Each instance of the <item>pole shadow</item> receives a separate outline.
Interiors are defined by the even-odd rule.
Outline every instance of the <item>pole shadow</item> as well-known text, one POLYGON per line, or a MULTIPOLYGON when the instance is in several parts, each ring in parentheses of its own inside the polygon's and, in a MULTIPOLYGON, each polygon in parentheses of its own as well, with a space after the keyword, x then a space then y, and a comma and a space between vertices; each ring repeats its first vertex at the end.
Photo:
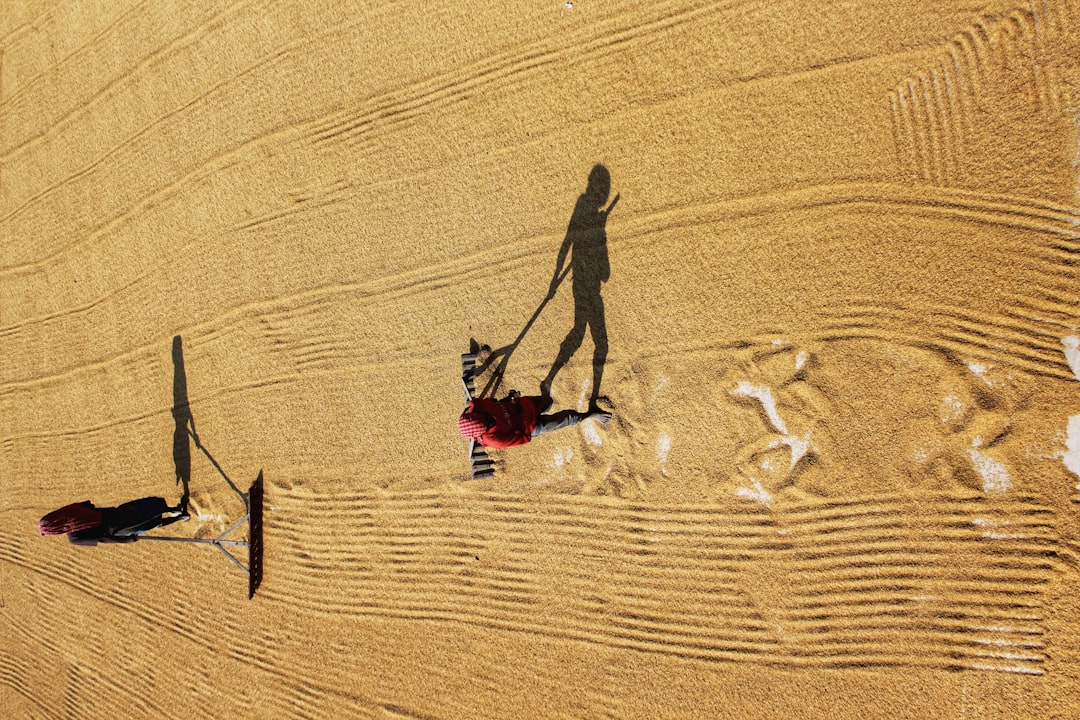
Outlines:
POLYGON ((546 306, 554 297, 567 276, 571 276, 575 311, 574 325, 563 340, 552 366, 540 387, 542 396, 550 396, 550 389, 556 375, 569 361, 582 344, 586 331, 590 331, 594 345, 592 391, 589 410, 596 409, 603 372, 609 348, 601 286, 611 276, 607 248, 606 221, 620 198, 617 194, 608 207, 604 209, 610 193, 610 173, 604 165, 598 164, 591 169, 585 192, 578 198, 559 252, 548 292, 514 341, 493 351, 476 370, 477 375, 489 368, 494 368, 479 397, 492 397, 500 385, 510 358, 546 306))

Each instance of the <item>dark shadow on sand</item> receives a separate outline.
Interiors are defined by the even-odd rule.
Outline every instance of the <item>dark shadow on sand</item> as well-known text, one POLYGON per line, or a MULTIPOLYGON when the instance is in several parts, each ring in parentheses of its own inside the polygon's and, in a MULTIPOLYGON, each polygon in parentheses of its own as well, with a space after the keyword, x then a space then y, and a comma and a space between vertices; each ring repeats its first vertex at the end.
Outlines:
POLYGON ((569 361, 582 344, 586 331, 590 332, 594 344, 592 390, 589 409, 596 409, 604 367, 609 349, 601 285, 610 278, 606 230, 607 219, 619 199, 618 194, 604 210, 610 191, 610 175, 606 167, 598 164, 591 170, 585 192, 578 198, 559 252, 548 293, 513 342, 494 351, 477 370, 477 374, 489 368, 494 368, 491 376, 478 396, 491 397, 497 392, 510 358, 547 304, 552 299, 567 276, 571 275, 575 313, 574 325, 564 339, 551 368, 541 384, 541 394, 549 397, 551 384, 558 373, 569 361))
POLYGON ((174 398, 172 412, 175 424, 173 440, 173 456, 177 483, 182 485, 183 489, 180 505, 186 509, 190 496, 191 459, 188 425, 192 422, 188 400, 186 376, 184 367, 181 337, 176 335, 173 339, 172 356, 174 368, 173 394, 174 398))
POLYGON ((182 506, 186 507, 189 497, 189 487, 191 471, 191 455, 189 438, 194 441, 197 448, 206 456, 229 486, 243 501, 248 509, 248 496, 236 486, 216 460, 205 447, 196 431, 194 420, 189 405, 181 336, 175 336, 173 340, 172 355, 174 367, 174 382, 173 386, 174 402, 172 412, 175 422, 173 445, 173 453, 177 482, 183 484, 182 506))
POLYGON ((587 188, 577 201, 558 257, 549 295, 553 295, 565 277, 564 262, 570 269, 575 311, 574 324, 561 344, 559 352, 545 379, 541 383, 541 392, 549 396, 551 385, 558 372, 565 366, 580 347, 588 329, 594 342, 592 389, 589 408, 593 410, 597 408, 603 371, 609 348, 601 286, 610 276, 606 229, 607 218, 619 199, 618 194, 608 208, 603 209, 610 193, 610 176, 604 165, 597 165, 591 170, 587 188))

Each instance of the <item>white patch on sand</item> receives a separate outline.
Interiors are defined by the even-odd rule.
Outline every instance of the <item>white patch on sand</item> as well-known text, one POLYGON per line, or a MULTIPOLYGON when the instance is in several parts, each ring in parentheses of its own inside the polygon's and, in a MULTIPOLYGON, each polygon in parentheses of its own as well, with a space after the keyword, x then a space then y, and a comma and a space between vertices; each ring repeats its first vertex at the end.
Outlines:
POLYGON ((993 387, 993 383, 986 375, 991 368, 992 367, 970 360, 966 362, 967 366, 971 372, 982 380, 988 387, 993 387))
POLYGON ((1001 463, 993 459, 981 451, 973 448, 967 451, 976 472, 982 477, 984 494, 998 494, 1009 490, 1011 483, 1007 468, 1001 463))
POLYGON ((982 532, 982 537, 993 539, 1026 539, 1027 536, 1019 534, 1014 534, 1002 533, 991 531, 982 532))
POLYGON ((757 399, 761 404, 771 424, 776 431, 786 435, 788 431, 784 422, 778 413, 773 395, 769 387, 758 385, 742 380, 732 392, 737 395, 757 399))
POLYGON ((917 448, 913 453, 912 458, 915 463, 922 464, 926 463, 929 459, 929 454, 925 449, 921 448, 917 448))
POLYGON ((801 437, 790 435, 785 436, 784 441, 789 447, 791 451, 791 457, 789 470, 794 469, 799 462, 810 450, 810 434, 808 433, 801 437))
POLYGON ((1076 379, 1080 381, 1080 337, 1074 336, 1066 336, 1061 341, 1063 346, 1066 359, 1071 371, 1076 379))
POLYGON ((801 351, 796 354, 795 360, 795 371, 798 372, 805 366, 809 359, 809 354, 805 351, 801 351))
POLYGON ((602 439, 597 429, 597 426, 595 422, 586 422, 579 424, 582 434, 590 445, 597 446, 602 445, 602 439))
POLYGON ((657 454, 658 462, 661 468, 661 474, 667 478, 667 473, 666 464, 670 450, 672 446, 672 438, 665 432, 661 432, 658 438, 657 445, 657 454))
POLYGON ((1042 660, 1041 657, 1028 654, 1022 654, 1010 652, 997 652, 983 651, 980 655, 981 657, 990 658, 996 658, 1013 660, 1030 661, 1038 662, 1042 660))
POLYGON ((205 514, 198 511, 195 516, 199 522, 211 522, 224 525, 224 519, 222 515, 218 514, 219 515, 205 514))
POLYGON ((658 438, 657 449, 658 462, 662 465, 666 463, 672 444, 672 440, 666 432, 661 432, 658 438))
POLYGON ((605 470, 601 479, 601 484, 606 481, 606 480, 612 471, 612 466, 608 465, 605 470))
POLYGON ((587 379, 583 385, 581 393, 578 401, 577 406, 580 407, 584 404, 589 393, 591 386, 591 380, 587 379))
POLYGON ((1034 634, 1027 631, 1014 629, 1013 627, 1007 626, 971 626, 970 629, 980 631, 1000 633, 1016 633, 1020 632, 1028 634, 1034 634))
POLYGON ((974 669, 980 670, 999 671, 1020 674, 1035 675, 1044 675, 1043 671, 1039 669, 1019 666, 1010 667, 989 665, 978 663, 973 663, 970 667, 974 669))
POLYGON ((669 381, 669 377, 661 372, 659 375, 659 381, 656 387, 653 392, 654 396, 660 393, 662 389, 666 386, 669 381))
MULTIPOLYGON (((811 447, 810 436, 809 432, 800 437, 793 435, 787 435, 777 438, 770 442, 766 449, 771 450, 776 449, 786 445, 791 452, 790 462, 788 470, 792 470, 798 463, 809 451, 811 447)), ((763 467, 771 471, 777 469, 772 466, 763 464, 763 467)))
POLYGON ((940 419, 943 424, 948 424, 960 419, 963 416, 965 408, 961 400, 956 395, 947 395, 942 402, 941 415, 940 419))
POLYGON ((557 467, 563 467, 573 458, 573 450, 570 448, 559 448, 555 450, 554 457, 554 462, 557 467))
POLYGON ((754 480, 751 487, 743 487, 735 489, 735 494, 740 497, 759 502, 766 505, 770 504, 773 499, 772 495, 765 490, 759 481, 754 480))
MULTIPOLYGON (((741 381, 730 394, 753 398, 760 402, 769 422, 775 431, 780 433, 781 437, 775 438, 768 444, 767 449, 772 451, 786 445, 789 449, 791 454, 788 470, 793 470, 800 460, 811 451, 811 433, 807 432, 800 436, 789 434, 786 423, 780 416, 771 389, 763 385, 757 385, 747 381, 741 381)), ((777 472, 780 470, 768 460, 764 460, 760 466, 770 472, 777 472)))
MULTIPOLYGON (((1062 457, 1063 462, 1068 470, 1080 478, 1080 415, 1074 415, 1069 418, 1066 442, 1066 450, 1062 457)), ((1077 490, 1080 490, 1080 485, 1077 485, 1077 490)))

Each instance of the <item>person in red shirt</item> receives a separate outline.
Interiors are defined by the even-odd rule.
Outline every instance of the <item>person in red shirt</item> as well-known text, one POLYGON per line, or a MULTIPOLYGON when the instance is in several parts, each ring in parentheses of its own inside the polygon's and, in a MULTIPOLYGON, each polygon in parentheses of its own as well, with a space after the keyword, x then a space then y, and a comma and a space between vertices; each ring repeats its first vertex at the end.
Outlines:
POLYGON ((140 534, 149 530, 189 518, 185 502, 170 508, 161 497, 148 497, 128 502, 116 507, 98 507, 88 500, 80 503, 73 503, 48 513, 39 522, 39 532, 43 535, 67 534, 70 542, 77 545, 95 545, 99 543, 124 543, 135 542, 140 534))
POLYGON ((505 448, 526 444, 539 435, 579 424, 582 420, 592 419, 606 425, 612 417, 610 413, 598 410, 582 413, 572 410, 565 410, 549 415, 542 414, 551 406, 552 398, 545 396, 523 396, 515 390, 502 400, 483 398, 473 398, 459 418, 458 424, 460 433, 487 447, 505 448))

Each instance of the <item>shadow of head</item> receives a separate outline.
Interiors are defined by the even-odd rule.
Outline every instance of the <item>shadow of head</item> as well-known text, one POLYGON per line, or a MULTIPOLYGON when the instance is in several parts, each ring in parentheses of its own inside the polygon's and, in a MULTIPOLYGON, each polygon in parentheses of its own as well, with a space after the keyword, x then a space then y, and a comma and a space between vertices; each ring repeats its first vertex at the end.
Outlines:
POLYGON ((599 207, 606 203, 610 193, 611 181, 610 174, 606 167, 601 164, 597 164, 592 169, 589 175, 588 183, 585 195, 594 206, 599 207))

